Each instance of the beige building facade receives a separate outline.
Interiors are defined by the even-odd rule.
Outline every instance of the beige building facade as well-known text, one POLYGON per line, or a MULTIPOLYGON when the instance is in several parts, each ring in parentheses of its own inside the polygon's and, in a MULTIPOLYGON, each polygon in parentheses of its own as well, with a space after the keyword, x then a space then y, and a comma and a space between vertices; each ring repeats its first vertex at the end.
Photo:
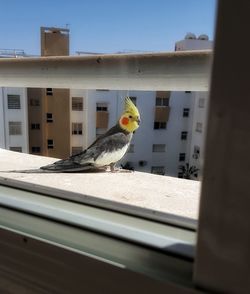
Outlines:
MULTIPOLYGON (((62 158, 68 157, 70 153, 70 98, 69 89, 56 89, 48 88, 44 89, 38 88, 28 88, 27 92, 28 98, 28 110, 29 132, 29 152, 33 154, 45 155, 46 156, 62 158)), ((65 29, 41 27, 41 56, 62 56, 69 55, 69 30, 65 29)))

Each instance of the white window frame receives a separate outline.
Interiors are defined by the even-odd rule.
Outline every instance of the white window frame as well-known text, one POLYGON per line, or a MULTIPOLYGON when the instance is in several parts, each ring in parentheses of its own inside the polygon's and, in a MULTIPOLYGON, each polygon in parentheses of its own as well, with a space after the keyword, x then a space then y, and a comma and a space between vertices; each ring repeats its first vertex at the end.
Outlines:
POLYGON ((72 135, 83 135, 83 123, 73 122, 72 123, 72 135))

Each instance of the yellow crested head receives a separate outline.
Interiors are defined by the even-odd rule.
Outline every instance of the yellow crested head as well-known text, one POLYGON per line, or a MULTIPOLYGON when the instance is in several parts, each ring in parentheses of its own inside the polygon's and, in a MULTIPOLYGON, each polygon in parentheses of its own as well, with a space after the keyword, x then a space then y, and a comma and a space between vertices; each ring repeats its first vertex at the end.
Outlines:
POLYGON ((120 127, 128 132, 133 132, 139 127, 140 119, 140 114, 137 108, 128 96, 125 99, 125 104, 124 111, 119 120, 119 123, 120 127))

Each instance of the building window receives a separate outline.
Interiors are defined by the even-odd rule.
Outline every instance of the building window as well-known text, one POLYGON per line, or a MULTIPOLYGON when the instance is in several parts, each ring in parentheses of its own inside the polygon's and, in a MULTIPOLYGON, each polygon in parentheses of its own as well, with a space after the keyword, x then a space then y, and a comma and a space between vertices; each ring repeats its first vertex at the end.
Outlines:
POLYGON ((199 108, 204 108, 205 106, 205 98, 199 98, 198 104, 199 108))
POLYGON ((31 148, 31 152, 34 153, 40 153, 41 150, 40 147, 34 146, 31 148))
POLYGON ((38 99, 32 98, 30 99, 29 100, 29 105, 32 106, 40 106, 40 100, 38 99))
POLYGON ((32 123, 31 125, 31 129, 33 130, 37 129, 35 130, 40 130, 40 124, 36 123, 32 123))
POLYGON ((130 153, 134 153, 134 144, 130 144, 127 152, 130 153))
POLYGON ((22 133, 22 123, 20 122, 9 122, 9 135, 21 135, 22 133))
POLYGON ((155 105, 158 106, 169 106, 169 98, 165 97, 166 98, 162 97, 156 97, 156 100, 155 105))
POLYGON ((8 109, 21 109, 20 99, 20 95, 7 95, 8 103, 8 109))
POLYGON ((107 129, 105 128, 96 128, 96 138, 97 138, 106 133, 107 129))
POLYGON ((108 111, 108 108, 107 103, 97 103, 96 106, 96 111, 108 111))
POLYGON ((154 122, 154 129, 166 129, 166 122, 154 122))
POLYGON ((129 96, 130 100, 132 101, 135 106, 136 106, 137 97, 133 96, 129 96))
POLYGON ((187 131, 183 131, 182 133, 181 131, 181 140, 187 140, 188 131, 187 133, 187 131))
POLYGON ((53 92, 52 88, 46 88, 46 95, 49 96, 53 96, 53 92))
POLYGON ((53 121, 53 117, 52 113, 47 113, 46 115, 47 121, 48 123, 52 123, 53 121))
POLYGON ((152 166, 151 169, 151 173, 154 174, 161 175, 165 175, 165 167, 163 166, 152 166))
POLYGON ((198 146, 194 146, 193 158, 196 159, 198 159, 200 154, 200 147, 198 146))
POLYGON ((82 123, 72 123, 72 134, 75 135, 82 135, 82 123))
POLYGON ((185 161, 186 157, 186 154, 184 153, 179 153, 179 161, 185 161))
POLYGON ((72 97, 72 111, 82 111, 83 109, 83 98, 81 97, 72 97))
POLYGON ((22 152, 22 147, 9 147, 9 150, 17 152, 22 152))
POLYGON ((198 122, 196 124, 196 132, 200 132, 201 134, 202 130, 202 123, 198 122))
POLYGON ((184 108, 183 111, 183 117, 189 117, 189 113, 190 109, 188 108, 184 108))
POLYGON ((79 147, 72 147, 72 155, 75 155, 81 153, 83 149, 80 145, 79 147))
POLYGON ((183 172, 178 172, 178 178, 183 178, 183 174, 184 176, 183 172))
POLYGON ((152 151, 155 152, 165 152, 166 145, 164 144, 153 144, 153 146, 152 151))
POLYGON ((54 148, 54 144, 53 139, 48 139, 47 142, 47 148, 49 149, 53 149, 54 148))

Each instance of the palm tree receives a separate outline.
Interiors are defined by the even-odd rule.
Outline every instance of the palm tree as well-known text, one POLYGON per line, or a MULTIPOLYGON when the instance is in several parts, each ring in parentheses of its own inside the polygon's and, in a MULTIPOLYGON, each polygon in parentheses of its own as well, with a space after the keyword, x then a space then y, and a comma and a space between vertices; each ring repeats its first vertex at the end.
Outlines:
POLYGON ((193 177, 197 177, 197 172, 198 174, 199 169, 194 166, 190 166, 189 163, 184 164, 186 165, 181 165, 179 166, 179 170, 180 170, 182 174, 182 178, 187 179, 191 179, 193 177))

